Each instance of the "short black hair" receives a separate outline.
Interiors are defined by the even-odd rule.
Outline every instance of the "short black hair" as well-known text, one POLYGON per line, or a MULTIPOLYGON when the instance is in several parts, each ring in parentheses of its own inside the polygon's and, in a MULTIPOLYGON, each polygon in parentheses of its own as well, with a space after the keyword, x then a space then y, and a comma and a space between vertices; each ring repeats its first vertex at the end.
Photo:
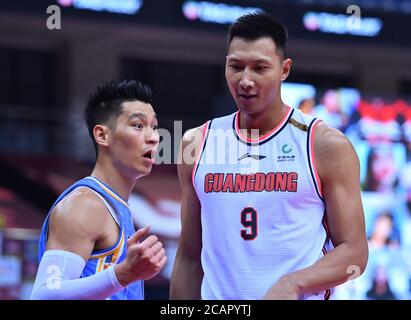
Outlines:
POLYGON ((270 37, 274 42, 279 52, 280 52, 284 58, 286 54, 286 44, 288 37, 288 31, 284 24, 279 21, 278 19, 267 13, 263 12, 252 12, 254 13, 247 14, 240 17, 231 25, 229 29, 227 46, 228 48, 234 37, 242 38, 248 40, 256 40, 262 37, 270 37))
POLYGON ((114 81, 108 82, 101 86, 97 87, 96 91, 90 95, 84 114, 86 124, 87 124, 89 134, 93 142, 96 151, 96 155, 98 155, 98 148, 93 133, 94 127, 99 124, 104 124, 109 126, 113 129, 115 129, 115 123, 112 119, 117 119, 123 110, 122 103, 130 101, 139 101, 150 104, 152 103, 152 93, 150 87, 137 80, 124 80, 122 81, 114 81))

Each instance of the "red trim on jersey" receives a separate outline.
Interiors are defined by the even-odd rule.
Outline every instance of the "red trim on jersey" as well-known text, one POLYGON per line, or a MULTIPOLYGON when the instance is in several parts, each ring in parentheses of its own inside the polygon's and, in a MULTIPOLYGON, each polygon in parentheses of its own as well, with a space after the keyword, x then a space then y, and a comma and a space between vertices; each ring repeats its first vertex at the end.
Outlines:
POLYGON ((326 213, 325 211, 322 222, 326 232, 327 236, 327 241, 329 238, 329 228, 327 218, 326 213))
POLYGON ((235 122, 235 129, 237 136, 246 142, 251 143, 259 143, 269 138, 277 132, 284 124, 288 119, 293 109, 287 105, 288 109, 287 111, 277 126, 263 136, 258 138, 259 139, 251 139, 247 137, 242 134, 239 128, 239 117, 240 111, 237 111, 235 115, 236 118, 234 122, 235 122))
POLYGON ((322 120, 316 120, 312 126, 311 130, 310 139, 309 146, 310 144, 310 160, 311 164, 314 174, 314 181, 318 188, 318 192, 319 192, 321 197, 323 198, 322 185, 319 176, 315 161, 314 141, 315 135, 315 129, 321 121, 322 120))
MULTIPOLYGON (((329 240, 329 229, 327 221, 326 212, 324 212, 322 223, 326 232, 326 239, 323 246, 322 251, 324 255, 324 257, 327 253, 326 245, 329 240)), ((325 292, 324 296, 324 300, 329 300, 331 295, 331 292, 328 288, 325 292)))
MULTIPOLYGON (((331 295, 331 291, 328 289, 326 289, 324 296, 324 300, 329 300, 331 295)), ((324 257, 327 253, 327 251, 325 247, 325 242, 322 250, 322 251, 324 255, 324 257)), ((327 234, 327 238, 328 240, 328 236, 327 234)))
POLYGON ((207 121, 203 126, 202 133, 202 137, 200 151, 194 164, 192 174, 192 183, 195 189, 194 176, 195 178, 195 173, 197 169, 200 158, 203 152, 203 151, 205 140, 206 133, 208 129, 209 123, 211 121, 207 121))

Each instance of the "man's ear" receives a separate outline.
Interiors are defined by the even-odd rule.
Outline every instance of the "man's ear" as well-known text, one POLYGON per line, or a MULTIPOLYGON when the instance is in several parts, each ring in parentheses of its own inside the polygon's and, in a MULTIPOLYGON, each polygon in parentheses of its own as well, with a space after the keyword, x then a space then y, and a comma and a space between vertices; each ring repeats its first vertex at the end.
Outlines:
POLYGON ((289 74, 291 69, 292 63, 292 61, 289 57, 282 62, 282 68, 281 81, 285 81, 289 74))
POLYGON ((96 125, 93 129, 93 133, 95 140, 97 144, 103 146, 107 146, 109 142, 110 133, 111 131, 109 127, 105 125, 96 125))

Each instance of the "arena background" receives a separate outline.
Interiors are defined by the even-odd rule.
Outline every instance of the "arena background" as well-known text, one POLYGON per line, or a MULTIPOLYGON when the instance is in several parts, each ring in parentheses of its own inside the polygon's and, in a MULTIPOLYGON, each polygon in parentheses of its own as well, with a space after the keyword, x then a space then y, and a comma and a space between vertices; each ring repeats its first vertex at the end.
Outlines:
MULTIPOLYGON (((178 137, 175 121, 180 121, 183 130, 203 124, 207 119, 236 111, 226 86, 224 77, 225 45, 228 24, 240 15, 251 10, 263 10, 274 14, 287 25, 289 32, 288 54, 294 62, 291 74, 283 88, 283 98, 291 106, 313 114, 345 133, 354 145, 361 161, 361 180, 370 254, 368 266, 362 277, 336 288, 333 299, 411 299, 411 0, 372 0, 354 1, 332 0, 189 1, 169 0, 71 0, 37 1, 0 1, 0 299, 28 299, 37 268, 37 242, 42 222, 51 204, 68 185, 91 172, 95 154, 81 115, 88 95, 98 85, 112 79, 141 79, 152 87, 160 125, 178 137), (57 5, 62 16, 59 21, 56 8, 50 5, 57 5), (356 17, 359 8, 362 17, 356 17)), ((154 168, 151 175, 138 181, 130 201, 137 227, 151 223, 153 233, 160 235, 167 249, 168 264, 159 277, 146 282, 146 299, 167 299, 170 275, 180 230, 179 209, 180 194, 175 164, 162 164, 154 168)))

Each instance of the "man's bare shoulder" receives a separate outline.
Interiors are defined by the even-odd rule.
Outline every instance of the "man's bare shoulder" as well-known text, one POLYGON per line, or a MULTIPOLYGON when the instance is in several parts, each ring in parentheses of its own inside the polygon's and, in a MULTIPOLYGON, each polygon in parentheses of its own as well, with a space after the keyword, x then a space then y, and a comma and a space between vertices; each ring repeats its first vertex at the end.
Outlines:
POLYGON ((348 172, 357 174, 359 171, 359 162, 358 157, 353 146, 347 137, 340 131, 334 128, 332 128, 323 123, 320 123, 315 130, 314 146, 315 152, 315 158, 320 176, 323 180, 323 182, 327 180, 338 179, 345 175, 347 177, 348 172))
POLYGON ((87 188, 79 188, 71 193, 65 198, 54 208, 50 217, 50 229, 59 232, 63 232, 66 230, 78 234, 87 234, 94 238, 98 237, 104 225, 109 217, 107 210, 102 200, 91 190, 87 188))
POLYGON ((196 127, 190 129, 185 132, 183 136, 183 141, 182 139, 183 146, 194 142, 195 143, 200 143, 202 139, 202 135, 204 130, 204 126, 207 124, 203 124, 203 125, 196 127))
POLYGON ((193 166, 198 157, 201 151, 200 149, 202 144, 204 131, 206 124, 202 124, 204 125, 187 130, 184 134, 182 139, 180 151, 179 156, 179 164, 187 165, 189 166, 193 166))
POLYGON ((352 153, 353 149, 352 145, 348 138, 339 130, 331 127, 322 122, 315 128, 315 141, 316 155, 323 155, 334 158, 338 156, 347 152, 352 153))

